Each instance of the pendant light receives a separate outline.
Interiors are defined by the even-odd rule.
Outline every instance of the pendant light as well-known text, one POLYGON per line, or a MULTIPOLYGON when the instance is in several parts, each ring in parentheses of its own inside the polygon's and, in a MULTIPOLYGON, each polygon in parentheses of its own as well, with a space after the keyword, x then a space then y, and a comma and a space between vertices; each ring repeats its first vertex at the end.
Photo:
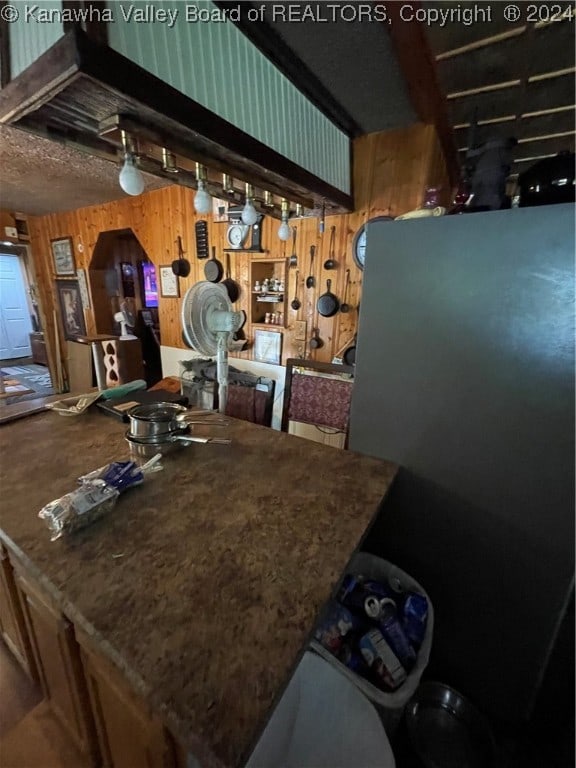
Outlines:
POLYGON ((289 204, 287 198, 282 198, 281 207, 281 222, 280 226, 278 230, 278 236, 281 241, 288 241, 291 235, 291 230, 288 224, 289 212, 289 204))
POLYGON ((206 189, 206 180, 207 176, 205 167, 199 163, 196 163, 196 177, 198 185, 194 200, 194 208, 198 214, 208 214, 212 209, 212 200, 210 195, 206 189))
POLYGON ((272 194, 270 191, 266 190, 264 193, 263 205, 268 208, 272 208, 274 207, 274 203, 273 199, 272 194))
POLYGON ((246 183, 246 200, 241 215, 242 222, 246 225, 255 225, 258 219, 258 214, 253 204, 254 192, 252 185, 246 183))
POLYGON ((139 196, 144 190, 145 183, 143 175, 137 166, 137 159, 136 146, 134 140, 125 131, 121 131, 121 136, 124 152, 124 162, 119 174, 119 183, 124 192, 132 196, 139 196))

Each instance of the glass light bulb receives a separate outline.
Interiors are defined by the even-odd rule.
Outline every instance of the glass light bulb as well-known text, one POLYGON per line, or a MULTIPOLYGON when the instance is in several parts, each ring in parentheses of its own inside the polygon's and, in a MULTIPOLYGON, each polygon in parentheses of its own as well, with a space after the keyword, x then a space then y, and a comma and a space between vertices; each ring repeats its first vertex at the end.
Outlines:
POLYGON ((205 188, 205 181, 198 181, 198 188, 194 200, 194 208, 198 214, 209 214, 212 208, 212 200, 210 195, 205 188))
POLYGON ((241 215, 242 222, 246 225, 255 225, 258 219, 258 214, 250 198, 247 198, 243 209, 241 215))
POLYGON ((282 218, 282 222, 278 230, 278 236, 280 240, 285 241, 289 240, 291 233, 290 226, 289 226, 286 218, 282 218))
POLYGON ((124 192, 133 196, 139 196, 144 190, 145 182, 142 174, 136 165, 136 160, 134 156, 126 153, 123 165, 119 175, 119 183, 124 192))

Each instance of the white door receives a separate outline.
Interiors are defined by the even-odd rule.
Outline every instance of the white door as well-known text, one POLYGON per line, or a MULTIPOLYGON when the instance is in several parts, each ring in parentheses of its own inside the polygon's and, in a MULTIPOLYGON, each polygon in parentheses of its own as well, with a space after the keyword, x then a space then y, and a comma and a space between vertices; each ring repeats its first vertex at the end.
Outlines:
POLYGON ((33 331, 28 307, 20 260, 18 256, 5 254, 0 254, 0 360, 31 356, 31 348, 29 334, 33 331))

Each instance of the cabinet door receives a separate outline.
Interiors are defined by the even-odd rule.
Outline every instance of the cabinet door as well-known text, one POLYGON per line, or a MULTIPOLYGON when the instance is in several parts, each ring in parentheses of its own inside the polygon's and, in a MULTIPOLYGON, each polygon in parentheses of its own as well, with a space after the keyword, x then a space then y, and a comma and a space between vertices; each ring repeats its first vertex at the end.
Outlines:
POLYGON ((91 758, 94 765, 98 763, 94 726, 89 709, 88 696, 72 624, 46 599, 39 592, 37 587, 17 571, 16 580, 44 695, 48 701, 52 710, 82 753, 91 758))
POLYGON ((12 568, 5 550, 0 544, 0 632, 6 644, 27 674, 33 681, 37 682, 36 668, 21 607, 19 602, 12 568))
POLYGON ((130 691, 119 675, 108 663, 96 656, 82 645, 81 652, 92 708, 95 718, 100 750, 105 768, 176 768, 176 751, 170 735, 163 725, 151 717, 146 710, 145 705, 130 691))

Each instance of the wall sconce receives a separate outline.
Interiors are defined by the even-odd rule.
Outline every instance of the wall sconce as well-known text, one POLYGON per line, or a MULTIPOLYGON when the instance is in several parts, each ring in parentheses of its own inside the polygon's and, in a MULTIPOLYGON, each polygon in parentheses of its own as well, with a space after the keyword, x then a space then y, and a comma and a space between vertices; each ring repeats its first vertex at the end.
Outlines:
POLYGON ((288 225, 289 211, 289 204, 287 198, 282 198, 281 207, 281 222, 280 226, 278 230, 278 236, 281 241, 286 241, 290 238, 291 232, 290 226, 288 225))
POLYGON ((124 151, 124 162, 119 174, 119 183, 124 192, 133 196, 138 196, 143 192, 145 184, 143 175, 137 166, 137 144, 133 137, 132 137, 123 130, 121 132, 121 138, 124 151))
POLYGON ((244 207, 241 214, 242 222, 246 225, 254 225, 258 220, 258 214, 253 204, 254 196, 253 186, 246 182, 246 198, 244 207))
POLYGON ((205 166, 201 165, 200 163, 196 163, 196 177, 198 185, 194 200, 194 208, 198 214, 208 214, 212 209, 212 200, 210 195, 206 189, 206 184, 207 174, 205 166))

